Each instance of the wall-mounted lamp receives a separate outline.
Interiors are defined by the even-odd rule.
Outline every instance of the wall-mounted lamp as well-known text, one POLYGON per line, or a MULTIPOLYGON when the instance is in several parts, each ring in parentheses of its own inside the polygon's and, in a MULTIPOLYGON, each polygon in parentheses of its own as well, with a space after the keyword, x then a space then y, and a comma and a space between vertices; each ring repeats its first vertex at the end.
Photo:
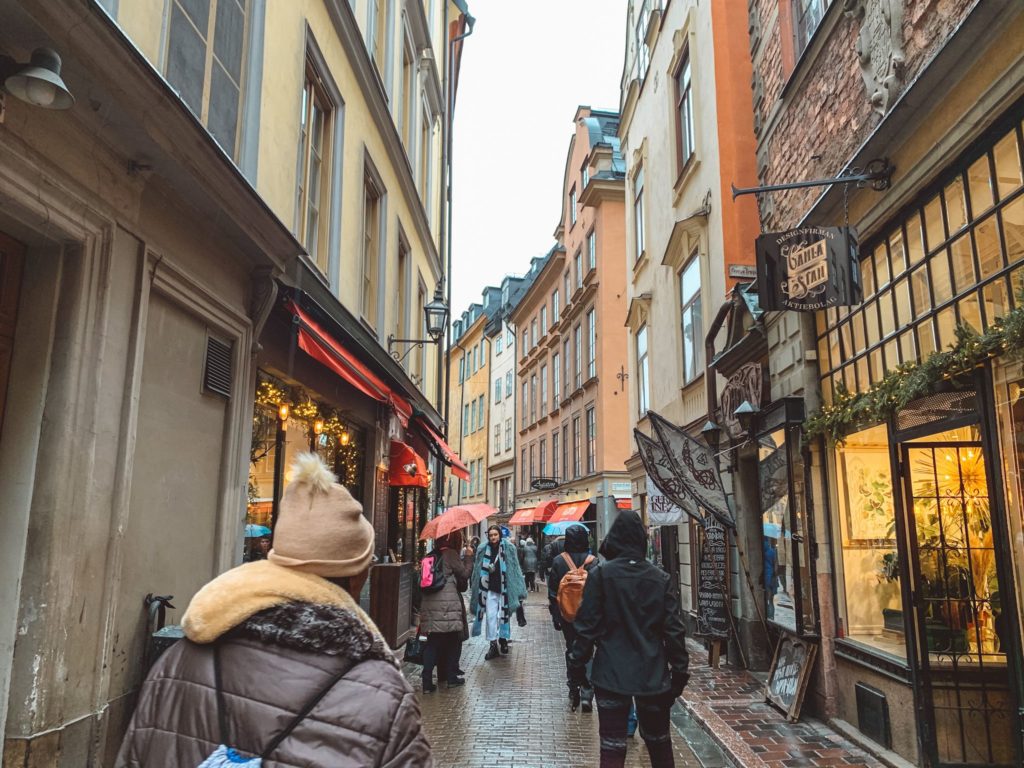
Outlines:
POLYGON ((760 411, 748 400, 744 400, 736 409, 733 413, 745 433, 750 434, 753 427, 755 418, 760 411))
POLYGON ((446 328, 448 316, 448 306, 444 298, 442 285, 439 281, 436 288, 433 300, 424 307, 424 316, 426 329, 429 339, 404 339, 396 338, 393 334, 388 336, 388 351, 396 361, 402 362, 412 349, 418 347, 422 348, 426 344, 439 344, 446 328), (405 344, 410 345, 401 356, 397 350, 392 351, 393 344, 405 344))
POLYGON ((76 102, 60 75, 62 63, 60 56, 54 50, 47 48, 37 48, 32 54, 29 64, 21 64, 8 57, 0 57, 0 71, 6 91, 22 101, 45 109, 62 110, 69 108, 76 102))
POLYGON ((720 445, 721 429, 714 421, 708 420, 703 427, 701 431, 701 435, 712 452, 717 453, 720 445))

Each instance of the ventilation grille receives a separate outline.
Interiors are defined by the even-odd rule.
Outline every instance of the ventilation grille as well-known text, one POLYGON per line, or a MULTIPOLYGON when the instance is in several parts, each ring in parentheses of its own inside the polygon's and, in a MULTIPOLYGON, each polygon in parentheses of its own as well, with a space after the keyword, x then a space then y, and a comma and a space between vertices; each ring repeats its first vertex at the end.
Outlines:
POLYGON ((857 682, 855 688, 859 730, 866 736, 887 749, 891 749, 892 743, 889 710, 886 696, 883 692, 871 686, 861 682, 857 682))
POLYGON ((974 391, 970 390, 943 392, 922 398, 911 403, 897 414, 897 429, 901 431, 923 426, 946 419, 976 414, 977 408, 974 391))
POLYGON ((231 398, 232 374, 232 344, 223 341, 212 336, 208 336, 207 343, 203 386, 205 391, 227 398, 231 398))

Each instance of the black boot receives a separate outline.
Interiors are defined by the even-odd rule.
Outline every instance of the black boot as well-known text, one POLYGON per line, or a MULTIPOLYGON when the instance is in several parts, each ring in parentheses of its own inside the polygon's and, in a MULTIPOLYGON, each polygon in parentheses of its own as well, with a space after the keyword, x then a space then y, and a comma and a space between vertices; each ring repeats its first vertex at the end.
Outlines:
POLYGON ((592 688, 587 687, 580 690, 581 705, 583 713, 588 713, 593 711, 594 692, 592 688))
POLYGON ((569 690, 570 707, 572 712, 574 712, 580 707, 581 699, 581 694, 579 686, 570 685, 569 690))
POLYGON ((504 638, 500 638, 498 642, 499 642, 500 650, 501 654, 509 654, 509 647, 508 640, 504 638))
POLYGON ((493 659, 499 656, 500 652, 496 641, 491 641, 489 649, 484 658, 488 661, 493 659))

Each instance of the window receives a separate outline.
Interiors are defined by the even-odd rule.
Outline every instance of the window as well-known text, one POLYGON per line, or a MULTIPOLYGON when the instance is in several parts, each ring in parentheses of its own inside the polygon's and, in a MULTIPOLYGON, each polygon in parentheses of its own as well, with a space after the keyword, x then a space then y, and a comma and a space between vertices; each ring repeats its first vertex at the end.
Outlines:
POLYGON ((564 387, 563 399, 568 398, 571 391, 571 384, 572 378, 571 365, 570 342, 567 337, 563 344, 563 356, 565 368, 564 387))
POLYGON ((572 428, 573 450, 572 460, 573 462, 573 479, 577 478, 581 476, 581 432, 580 417, 577 415, 572 418, 572 428))
POLYGON ((566 297, 567 306, 571 300, 572 292, 571 288, 570 275, 569 271, 567 270, 564 275, 563 281, 564 285, 564 294, 566 297))
POLYGON ((648 350, 648 327, 644 325, 639 328, 636 337, 637 372, 638 392, 638 408, 639 414, 642 418, 649 409, 649 373, 648 350))
POLYGON ((521 429, 525 429, 527 425, 528 409, 528 385, 526 381, 522 382, 521 407, 521 429))
POLYGON ((570 192, 569 203, 570 221, 572 226, 577 222, 577 217, 576 188, 574 184, 570 192))
POLYGON ((532 373, 530 380, 530 424, 536 422, 537 418, 537 375, 532 373))
POLYGON ((465 369, 466 365, 466 360, 464 356, 459 359, 459 373, 458 375, 460 384, 464 382, 466 377, 465 375, 466 373, 465 369))
POLYGON ((591 309, 587 314, 588 357, 587 372, 588 379, 592 378, 596 376, 596 309, 591 309))
MULTIPOLYGON (((415 54, 413 44, 406 26, 403 22, 402 69, 399 84, 400 91, 395 100, 395 106, 399 110, 398 121, 399 132, 408 156, 412 161, 413 153, 413 130, 417 101, 415 54)), ((403 11, 403 21, 405 15, 403 11)))
POLYGON ((512 329, 508 329, 507 334, 507 346, 511 349, 514 345, 514 333, 512 329))
POLYGON ((505 450, 511 450, 513 446, 512 418, 507 418, 505 421, 505 450))
POLYGON ((502 397, 502 377, 497 377, 494 382, 494 399, 495 403, 500 402, 502 397))
POLYGON ((368 0, 367 37, 367 46, 370 57, 376 65, 379 73, 383 79, 386 72, 387 38, 386 34, 387 16, 386 0, 368 0))
POLYGON ((582 384, 582 330, 580 324, 574 327, 574 386, 578 389, 582 384))
POLYGON ((537 343, 538 333, 538 322, 536 316, 531 322, 531 349, 535 347, 537 343))
POLYGON ((592 406, 586 410, 586 473, 590 474, 596 471, 596 418, 595 407, 592 406))
MULTIPOLYGON (((409 308, 408 286, 409 280, 409 267, 411 260, 409 254, 409 248, 404 238, 400 232, 398 240, 397 263, 397 277, 395 309, 392 330, 393 335, 397 338, 407 337, 409 329, 407 327, 407 315, 409 308)), ((402 366, 407 365, 403 360, 402 366)), ((422 318, 422 314, 416 316, 422 318)), ((414 366, 413 371, 418 370, 414 366)))
POLYGON ((552 323, 558 323, 560 319, 560 295, 557 289, 552 294, 552 323))
POLYGON ((559 430, 556 429, 551 433, 552 475, 557 478, 558 472, 559 444, 559 430))
POLYGON ((329 197, 330 172, 324 167, 327 156, 327 138, 331 111, 325 94, 320 84, 320 78, 313 69, 311 62, 307 61, 305 82, 301 102, 296 201, 296 232, 307 253, 320 270, 326 274, 328 263, 328 251, 323 235, 326 219, 321 216, 322 207, 329 197))
POLYGON ((493 451, 494 455, 499 455, 501 451, 501 424, 496 424, 494 428, 494 446, 493 451))
POLYGON ((378 284, 381 259, 381 247, 383 212, 383 191, 372 176, 368 165, 365 174, 364 190, 362 276, 361 309, 363 319, 373 328, 377 328, 378 316, 378 284))
POLYGON ((542 416, 546 411, 548 404, 548 367, 546 363, 540 367, 540 407, 542 416))
POLYGON ((634 236, 636 255, 637 260, 643 255, 645 248, 644 215, 644 204, 643 200, 644 190, 644 172, 642 166, 637 172, 634 178, 634 191, 633 212, 634 236))
POLYGON ((587 238, 588 270, 592 270, 596 268, 596 232, 592 230, 588 235, 587 238))
POLYGON ((547 477, 547 442, 545 438, 541 438, 538 445, 539 457, 539 469, 540 477, 547 477))
POLYGON ((520 491, 524 490, 528 488, 527 475, 526 449, 525 447, 521 449, 520 468, 520 491))
POLYGON ((470 420, 470 406, 467 402, 463 407, 462 433, 465 435, 471 433, 470 420))
POLYGON ((479 396, 478 403, 478 429, 484 429, 486 425, 485 405, 486 403, 484 394, 479 396))
POLYGON ((528 331, 524 330, 522 337, 522 354, 525 356, 530 349, 528 331))
POLYGON ((581 288, 583 279, 582 256, 581 251, 577 251, 574 257, 575 277, 575 284, 576 288, 581 288))
POLYGON ((560 388, 561 384, 560 375, 560 356, 557 352, 552 355, 552 393, 551 410, 556 409, 560 393, 560 388))
POLYGON ((637 77, 642 81, 645 77, 648 69, 650 53, 646 41, 646 35, 649 12, 647 1, 642 3, 638 5, 639 11, 635 22, 634 35, 637 77))
POLYGON ((428 213, 428 220, 432 219, 432 170, 433 142, 433 128, 434 122, 430 111, 424 103, 421 113, 419 146, 418 150, 419 172, 418 182, 420 195, 424 208, 428 213))
POLYGON ((584 191, 589 183, 589 157, 583 164, 581 168, 581 189, 584 191))
POLYGON ((529 447, 529 480, 532 482, 536 478, 535 469, 535 444, 531 443, 529 447))
POLYGON ((499 333, 495 340, 495 354, 496 356, 501 354, 503 350, 503 343, 504 335, 499 333))
POLYGON ((547 320, 547 304, 541 306, 540 311, 540 319, 539 323, 540 327, 540 332, 541 336, 547 333, 549 327, 547 320))
POLYGON ((679 170, 686 166, 695 149, 692 97, 691 69, 688 51, 680 64, 675 78, 676 96, 677 128, 679 147, 679 170))
MULTIPOLYGON (((421 273, 417 273, 417 297, 413 317, 418 319, 420 328, 418 337, 427 338, 426 320, 424 312, 424 308, 427 302, 427 291, 421 273)), ((425 387, 427 368, 427 347, 414 347, 410 356, 410 370, 419 374, 421 388, 425 387)))
POLYGON ((512 396, 513 380, 513 371, 508 371, 505 376, 505 390, 508 397, 512 396))
POLYGON ((563 482, 569 478, 569 460, 568 456, 569 436, 569 427, 567 422, 562 428, 562 478, 563 482))
POLYGON ((797 56, 804 50, 821 22, 827 9, 831 3, 831 0, 796 0, 793 4, 793 10, 796 29, 795 34, 796 52, 797 56))
POLYGON ((703 362, 703 343, 700 289, 700 266, 699 259, 695 255, 684 269, 680 278, 680 293, 682 321, 683 365, 683 378, 685 384, 692 381, 701 373, 703 362))
POLYGON ((170 19, 167 31, 166 76, 168 82, 232 159, 238 158, 240 132, 239 125, 242 97, 242 68, 245 55, 248 0, 209 0, 205 2, 174 0, 170 6, 170 19))
POLYGON ((469 410, 468 415, 468 425, 466 430, 466 434, 471 434, 475 431, 476 409, 475 400, 466 406, 469 410))

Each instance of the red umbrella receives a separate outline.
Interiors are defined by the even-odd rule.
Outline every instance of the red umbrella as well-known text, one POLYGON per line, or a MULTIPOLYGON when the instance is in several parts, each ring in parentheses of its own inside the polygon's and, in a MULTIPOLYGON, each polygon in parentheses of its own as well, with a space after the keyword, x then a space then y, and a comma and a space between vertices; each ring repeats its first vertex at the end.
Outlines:
POLYGON ((480 503, 451 507, 441 514, 427 522, 422 531, 420 540, 436 539, 449 534, 454 531, 463 529, 480 522, 490 516, 498 514, 498 510, 487 504, 480 503))

